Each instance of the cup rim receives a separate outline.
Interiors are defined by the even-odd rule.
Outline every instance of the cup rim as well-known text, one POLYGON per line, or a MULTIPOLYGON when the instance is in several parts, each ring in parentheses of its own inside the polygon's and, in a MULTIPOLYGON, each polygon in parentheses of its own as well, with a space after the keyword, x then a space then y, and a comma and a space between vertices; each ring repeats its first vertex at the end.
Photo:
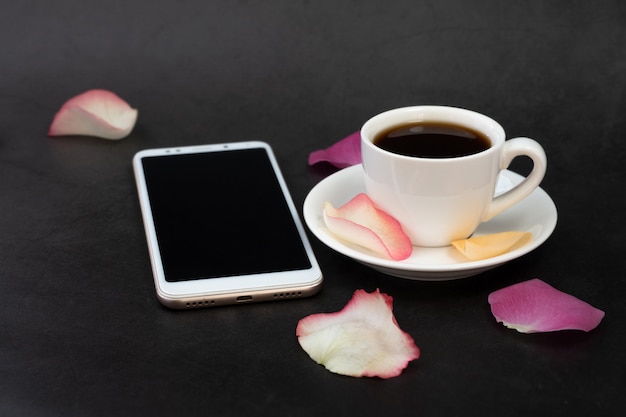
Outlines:
POLYGON ((494 152, 505 142, 506 138, 504 129, 499 123, 490 117, 475 111, 459 107, 436 105, 418 105, 394 108, 374 115, 364 123, 361 129, 361 145, 394 157, 411 160, 432 161, 444 161, 477 158, 483 155, 494 152), (404 155, 388 151, 377 146, 373 142, 373 138, 378 131, 397 125, 407 124, 407 116, 411 116, 409 122, 413 121, 418 122, 425 120, 431 120, 435 122, 444 122, 453 123, 479 131, 490 140, 491 144, 487 149, 470 155, 435 158, 421 157, 404 155), (482 129, 450 118, 461 115, 491 126, 488 132, 482 129), (427 118, 426 116, 431 116, 435 113, 449 113, 444 117, 427 118), (377 128, 372 126, 385 120, 389 121, 381 127, 377 128), (374 134, 370 134, 370 130, 374 130, 374 134), (394 124, 393 119, 399 120, 394 124))

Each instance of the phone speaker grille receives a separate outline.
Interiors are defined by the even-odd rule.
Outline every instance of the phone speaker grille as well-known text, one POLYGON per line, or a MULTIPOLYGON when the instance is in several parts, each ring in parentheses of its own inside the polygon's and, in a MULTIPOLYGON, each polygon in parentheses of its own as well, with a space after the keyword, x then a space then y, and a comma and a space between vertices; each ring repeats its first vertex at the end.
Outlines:
POLYGON ((274 299, 284 299, 301 297, 302 296, 302 292, 298 291, 296 292, 287 292, 275 293, 274 295, 274 299))
POLYGON ((215 304, 215 300, 204 300, 202 301, 197 301, 187 302, 186 304, 186 308, 191 309, 195 308, 199 308, 211 306, 215 304))

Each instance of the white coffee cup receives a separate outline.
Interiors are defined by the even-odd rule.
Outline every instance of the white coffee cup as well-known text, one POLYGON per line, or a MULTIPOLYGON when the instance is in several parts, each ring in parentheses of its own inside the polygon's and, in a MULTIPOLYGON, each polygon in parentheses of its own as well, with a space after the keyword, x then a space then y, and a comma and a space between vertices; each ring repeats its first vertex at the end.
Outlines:
POLYGON ((547 160, 543 148, 534 140, 522 137, 506 140, 504 129, 494 120, 484 115, 465 109, 442 106, 414 106, 390 110, 373 117, 364 124, 361 130, 361 143, 366 192, 378 207, 396 218, 401 224, 415 246, 435 247, 446 246, 455 240, 469 237, 481 222, 487 221, 528 196, 540 183, 545 175, 547 160), (389 129, 415 123, 453 124, 480 133, 492 143, 489 148, 474 154, 465 156, 438 158, 407 156, 385 150, 372 143, 376 137, 389 129), (529 175, 518 185, 505 193, 493 198, 499 172, 507 168, 516 156, 529 156, 533 162, 533 168, 529 175))

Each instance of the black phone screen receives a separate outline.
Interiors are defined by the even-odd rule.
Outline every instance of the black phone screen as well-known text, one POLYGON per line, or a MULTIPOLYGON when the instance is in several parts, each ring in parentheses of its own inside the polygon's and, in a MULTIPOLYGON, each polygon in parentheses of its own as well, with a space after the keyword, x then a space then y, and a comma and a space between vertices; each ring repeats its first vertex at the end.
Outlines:
POLYGON ((166 281, 172 282, 303 269, 309 269, 311 265, 288 205, 266 150, 261 148, 224 150, 213 152, 144 157, 142 161, 145 179, 163 267, 166 281))

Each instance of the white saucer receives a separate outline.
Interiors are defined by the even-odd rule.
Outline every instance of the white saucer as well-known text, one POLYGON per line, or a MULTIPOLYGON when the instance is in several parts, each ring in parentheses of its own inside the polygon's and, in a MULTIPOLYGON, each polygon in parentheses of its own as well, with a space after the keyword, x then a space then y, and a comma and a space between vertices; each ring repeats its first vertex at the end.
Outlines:
MULTIPOLYGON (((365 191, 362 166, 356 165, 337 172, 324 179, 313 188, 305 199, 303 210, 304 220, 314 235, 325 244, 336 251, 383 273, 407 279, 430 281, 452 280, 472 276, 493 268, 523 255, 537 248, 552 234, 557 222, 557 212, 555 204, 543 189, 538 188, 529 196, 516 205, 478 227, 473 236, 508 231, 527 231, 532 233, 534 239, 530 243, 516 250, 488 259, 477 261, 469 261, 452 246, 440 248, 429 248, 415 247, 411 256, 403 261, 395 261, 382 258, 357 245, 337 239, 326 227, 322 215, 323 205, 326 200, 336 207, 340 207, 359 193, 365 191)), ((521 181, 523 177, 511 171, 503 171, 500 175, 496 194, 505 191, 521 181)))

